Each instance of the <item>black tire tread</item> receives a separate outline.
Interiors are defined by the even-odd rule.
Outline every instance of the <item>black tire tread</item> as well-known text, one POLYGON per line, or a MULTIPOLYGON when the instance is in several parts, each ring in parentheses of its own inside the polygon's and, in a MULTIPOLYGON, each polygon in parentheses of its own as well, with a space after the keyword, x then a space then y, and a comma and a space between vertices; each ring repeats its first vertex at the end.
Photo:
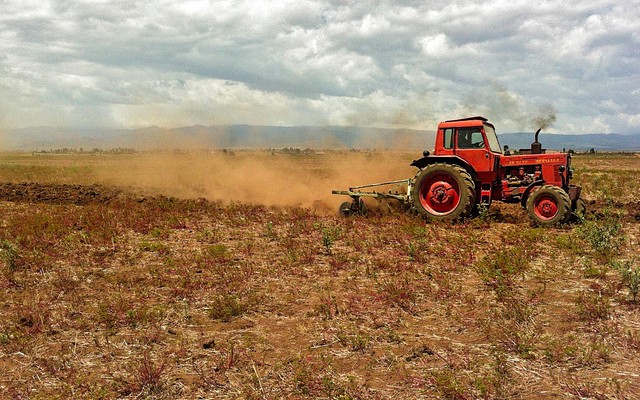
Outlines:
POLYGON ((572 214, 571 205, 571 201, 568 194, 560 187, 551 185, 544 185, 532 192, 529 196, 526 203, 526 210, 529 217, 534 224, 540 226, 550 226, 568 222, 572 214), (544 193, 549 193, 554 195, 558 202, 558 212, 557 216, 550 220, 540 220, 535 213, 534 208, 535 198, 544 193))
POLYGON ((411 207, 414 212, 426 219, 437 220, 452 220, 463 219, 469 216, 475 204, 476 196, 475 184, 469 172, 460 166, 455 164, 443 163, 434 163, 428 165, 419 171, 415 176, 413 180, 413 186, 411 194, 411 207), (421 183, 429 174, 444 171, 460 178, 460 204, 455 210, 448 214, 444 215, 434 215, 428 212, 421 204, 419 196, 421 183))

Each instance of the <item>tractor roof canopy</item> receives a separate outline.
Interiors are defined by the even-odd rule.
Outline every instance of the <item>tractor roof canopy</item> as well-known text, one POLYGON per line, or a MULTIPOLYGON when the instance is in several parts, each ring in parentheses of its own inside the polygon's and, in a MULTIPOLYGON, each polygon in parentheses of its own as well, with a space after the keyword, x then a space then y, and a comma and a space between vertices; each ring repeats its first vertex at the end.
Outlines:
POLYGON ((489 124, 488 119, 481 116, 474 116, 476 117, 471 117, 459 119, 449 120, 440 123, 438 128, 466 127, 471 127, 487 125, 494 127, 490 122, 489 124))

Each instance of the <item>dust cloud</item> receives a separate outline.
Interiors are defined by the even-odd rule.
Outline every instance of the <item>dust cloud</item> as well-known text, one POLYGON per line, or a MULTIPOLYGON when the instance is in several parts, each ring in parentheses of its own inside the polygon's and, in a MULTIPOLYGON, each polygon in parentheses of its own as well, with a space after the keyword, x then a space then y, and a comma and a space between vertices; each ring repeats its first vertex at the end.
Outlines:
MULTIPOLYGON (((334 149, 330 150, 223 150, 191 151, 179 153, 142 153, 126 159, 119 158, 117 163, 96 169, 99 173, 96 177, 101 184, 129 187, 150 195, 160 194, 184 198, 203 198, 224 203, 237 202, 263 205, 269 207, 305 207, 324 213, 335 213, 339 204, 350 198, 331 194, 334 189, 345 190, 349 187, 393 180, 407 179, 415 175, 415 168, 409 165, 413 159, 420 157, 421 150, 389 150, 353 151, 345 148, 344 144, 330 129, 317 135, 309 145, 316 149, 334 149)), ((368 148, 387 148, 398 149, 419 142, 417 131, 398 129, 390 138, 374 129, 363 128, 366 132, 358 137, 371 139, 368 148)), ((165 148, 178 147, 176 143, 155 143, 165 148)), ((183 149, 188 144, 180 143, 183 149)))
POLYGON ((3 112, 2 112, 4 108, 2 102, 0 102, 0 151, 4 151, 8 149, 8 140, 7 135, 5 130, 5 126, 3 116, 3 112))
POLYGON ((412 159, 417 158, 418 154, 387 151, 382 152, 358 152, 346 151, 316 152, 304 154, 290 154, 256 150, 252 151, 215 151, 206 153, 166 154, 142 154, 96 166, 96 177, 99 183, 132 188, 150 195, 160 194, 184 198, 201 198, 225 202, 239 202, 276 207, 294 206, 311 208, 323 212, 335 212, 339 204, 350 198, 331 194, 332 189, 346 190, 348 187, 384 181, 411 178, 415 172, 415 168, 409 166, 412 159))

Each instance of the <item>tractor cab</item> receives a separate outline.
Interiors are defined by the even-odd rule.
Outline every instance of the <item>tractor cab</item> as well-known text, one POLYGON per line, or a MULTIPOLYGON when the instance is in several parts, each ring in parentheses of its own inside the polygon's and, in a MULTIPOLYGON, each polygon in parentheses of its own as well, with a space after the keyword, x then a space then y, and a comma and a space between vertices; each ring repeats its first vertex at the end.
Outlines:
MULTIPOLYGON (((435 142, 434 155, 427 161, 430 163, 439 158, 445 158, 465 168, 476 182, 485 183, 485 193, 481 200, 487 203, 491 203, 490 183, 495 181, 499 178, 498 174, 500 158, 503 154, 494 126, 485 118, 479 116, 468 118, 444 121, 439 124, 435 142)), ((421 168, 423 166, 415 165, 421 168)))
POLYGON ((439 124, 436 138, 434 155, 453 155, 457 154, 461 151, 472 150, 483 150, 487 152, 498 154, 503 154, 493 125, 489 123, 487 119, 482 117, 472 117, 463 119, 446 121, 439 124))

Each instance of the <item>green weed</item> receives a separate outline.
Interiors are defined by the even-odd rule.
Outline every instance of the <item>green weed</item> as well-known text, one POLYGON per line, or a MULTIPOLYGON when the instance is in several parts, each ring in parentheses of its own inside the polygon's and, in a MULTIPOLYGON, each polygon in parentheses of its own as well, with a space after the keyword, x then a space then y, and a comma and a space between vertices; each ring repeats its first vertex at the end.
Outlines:
POLYGON ((148 351, 145 351, 140 359, 136 368, 133 382, 128 382, 124 384, 121 391, 123 395, 136 394, 138 398, 158 398, 166 388, 166 371, 168 366, 165 360, 158 362, 152 360, 148 351))
POLYGON ((604 279, 606 276, 607 269, 598 264, 594 264, 592 260, 587 258, 583 260, 583 276, 586 278, 595 278, 604 279))
POLYGON ((211 319, 227 322, 231 321, 235 317, 240 316, 246 312, 248 308, 247 304, 239 299, 236 295, 230 294, 223 294, 215 297, 208 310, 208 314, 211 319))
POLYGON ((575 358, 580 348, 575 344, 579 342, 574 335, 562 336, 553 335, 544 337, 544 345, 542 348, 542 354, 545 361, 552 364, 559 363, 565 363, 569 360, 575 358))
POLYGON ((18 252, 14 245, 10 242, 3 239, 0 243, 0 257, 5 263, 8 269, 13 271, 17 268, 18 252))
POLYGON ((410 260, 412 261, 416 260, 417 252, 416 246, 413 242, 409 242, 407 250, 410 260))
POLYGON ((207 229, 205 228, 200 231, 197 236, 199 242, 212 244, 218 242, 222 237, 221 233, 216 229, 207 229))
POLYGON ((331 251, 335 241, 340 237, 341 231, 340 227, 336 226, 332 227, 327 227, 323 226, 321 227, 322 239, 322 244, 327 254, 331 254, 331 251))
POLYGON ((150 252, 155 252, 161 254, 170 254, 170 249, 166 244, 157 242, 150 242, 144 241, 139 244, 139 248, 141 251, 150 252))
POLYGON ((231 252, 227 246, 223 244, 214 244, 207 246, 204 250, 204 261, 206 265, 217 264, 226 264, 230 262, 233 257, 231 252))
POLYGON ((558 249, 563 250, 568 250, 573 252, 577 254, 581 252, 581 247, 580 249, 579 241, 576 241, 572 235, 563 234, 555 236, 555 244, 558 249))
POLYGON ((592 249, 601 255, 608 256, 617 249, 622 243, 623 239, 621 235, 621 225, 619 217, 612 215, 602 220, 587 220, 577 228, 578 236, 591 245, 592 249))
POLYGON ((168 238, 170 234, 170 230, 165 228, 156 227, 156 228, 151 229, 148 234, 152 237, 158 239, 166 239, 168 238))
POLYGON ((483 203, 478 203, 476 207, 476 211, 478 218, 479 221, 486 222, 489 220, 489 207, 488 207, 483 203))
POLYGON ((276 236, 273 228, 273 224, 270 220, 269 222, 267 222, 265 231, 264 235, 267 239, 271 240, 275 240, 276 238, 276 236))
POLYGON ((609 317, 612 312, 612 308, 609 297, 601 293, 595 293, 590 291, 586 291, 581 293, 575 302, 578 316, 581 320, 589 322, 590 321, 605 319, 609 317))
POLYGON ((508 299, 503 299, 497 308, 490 313, 488 318, 484 323, 486 331, 485 333, 488 337, 497 342, 499 348, 512 352, 524 359, 535 358, 535 351, 541 334, 540 327, 536 319, 537 311, 535 297, 526 296, 519 292, 514 290, 510 294, 508 299))
POLYGON ((293 361, 293 380, 296 393, 313 398, 323 397, 330 398, 334 398, 339 395, 343 394, 344 391, 336 381, 332 367, 329 361, 323 358, 319 358, 310 356, 306 356, 293 361))
POLYGON ((378 289, 381 297, 390 304, 396 306, 405 311, 411 313, 415 310, 417 299, 416 288, 411 277, 405 275, 401 278, 386 278, 378 282, 378 289))
POLYGON ((316 308, 317 313, 324 319, 328 320, 332 319, 340 313, 340 311, 335 295, 327 291, 323 291, 319 297, 319 303, 316 308))
POLYGON ((468 390, 459 377, 459 373, 450 367, 447 367, 430 372, 429 381, 440 398, 454 400, 467 399, 472 397, 468 390))
POLYGON ((636 304, 638 294, 640 291, 640 267, 633 264, 637 263, 637 260, 628 260, 624 261, 613 261, 610 263, 611 267, 619 272, 622 282, 628 289, 632 297, 632 301, 636 304))
POLYGON ((351 351, 364 353, 369 346, 372 340, 371 335, 365 330, 358 327, 353 326, 349 328, 343 328, 335 335, 342 346, 348 347, 351 351))
POLYGON ((476 263, 475 268, 483 281, 489 288, 493 290, 499 300, 509 299, 509 295, 515 287, 517 277, 522 276, 529 263, 528 259, 522 247, 511 247, 486 256, 476 263))

